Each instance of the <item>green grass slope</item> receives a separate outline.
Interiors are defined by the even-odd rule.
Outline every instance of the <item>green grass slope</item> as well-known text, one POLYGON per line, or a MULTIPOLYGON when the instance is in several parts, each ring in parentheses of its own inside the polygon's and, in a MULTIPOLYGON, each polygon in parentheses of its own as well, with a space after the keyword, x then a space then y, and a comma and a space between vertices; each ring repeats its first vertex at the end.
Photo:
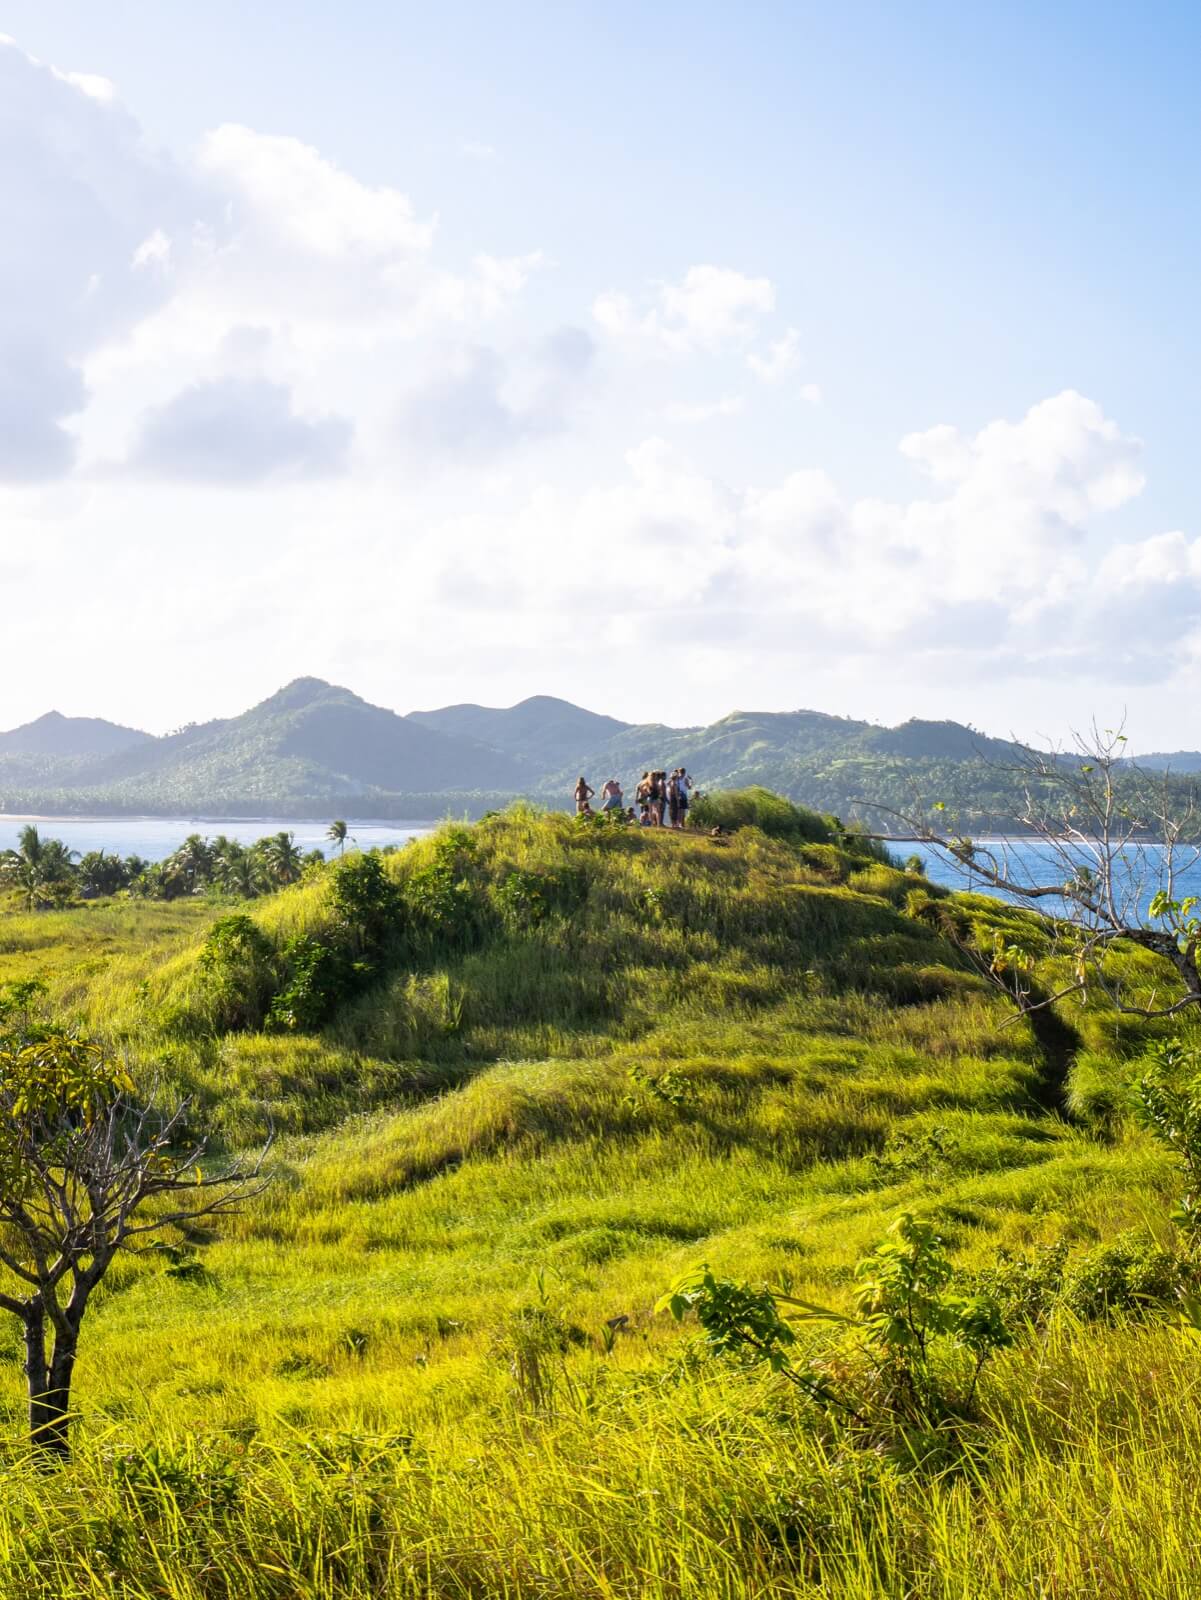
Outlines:
MULTIPOLYGON (((1115 1235, 1168 1245, 1174 1179, 1161 1153, 1122 1116, 1120 1095, 1154 1029, 1109 1012, 1099 998, 1067 1014, 1054 1051, 907 905, 925 886, 819 824, 763 809, 760 819, 789 838, 746 826, 727 839, 592 826, 520 809, 416 843, 386 861, 396 901, 373 981, 312 1032, 231 1030, 199 954, 218 907, 130 907, 0 919, 3 978, 46 976, 48 1009, 124 1050, 139 1081, 195 1096, 198 1116, 234 1147, 278 1129, 271 1189, 236 1218, 114 1268, 84 1334, 76 1462, 50 1478, 23 1458, 19 1357, 12 1330, 0 1323, 0 1594, 27 1597, 474 1597, 688 1600, 800 1597, 1182 1596, 1198 1592, 1196 1355, 1164 1317, 1102 1316, 1083 1290, 990 1367, 953 1457, 911 1440, 863 1448, 773 1374, 706 1353, 695 1332, 653 1312, 667 1283, 697 1263, 829 1304, 848 1305, 853 1265, 903 1208, 934 1218, 964 1273, 1061 1246, 1080 1285, 1115 1235)), ((251 909, 271 945, 339 937, 334 868, 251 909)), ((968 916, 1028 940, 1049 987, 1056 959, 1027 918, 982 900, 963 900, 968 916)), ((1130 963, 1135 986, 1163 976, 1130 963)))

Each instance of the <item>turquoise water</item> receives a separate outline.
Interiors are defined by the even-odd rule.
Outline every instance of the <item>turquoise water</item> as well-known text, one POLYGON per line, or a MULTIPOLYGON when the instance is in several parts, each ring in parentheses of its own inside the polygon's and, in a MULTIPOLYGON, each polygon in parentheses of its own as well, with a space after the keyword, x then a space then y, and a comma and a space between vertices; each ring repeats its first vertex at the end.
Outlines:
MULTIPOLYGON (((172 855, 184 839, 195 832, 210 840, 221 833, 246 845, 278 831, 293 832, 297 845, 304 849, 322 848, 328 855, 332 849, 326 836, 327 822, 281 818, 229 819, 166 818, 63 818, 0 816, 0 850, 16 847, 21 828, 33 821, 43 837, 61 839, 68 847, 81 853, 99 849, 122 856, 136 855, 154 863, 172 855)), ((351 838, 361 849, 402 843, 433 831, 433 822, 348 822, 351 838)))
MULTIPOLYGON (((1115 886, 1120 897, 1144 916, 1153 894, 1168 887, 1163 847, 1154 844, 1128 845, 1123 853, 1121 868, 1115 875, 1115 886)), ((1064 867, 1046 844, 1036 840, 981 840, 974 842, 991 849, 1006 866, 1007 874, 1017 882, 1050 887, 1063 881, 1064 867)), ((998 893, 981 879, 950 862, 945 854, 928 845, 897 843, 889 847, 898 862, 915 853, 925 861, 927 876, 934 882, 956 889, 969 889, 981 893, 998 893)), ((1174 892, 1178 900, 1190 895, 1201 897, 1201 850, 1191 847, 1176 850, 1174 892)), ((1038 909, 1053 914, 1062 909, 1062 903, 1052 897, 1033 903, 1038 909)), ((1092 864, 1084 848, 1075 853, 1083 867, 1092 864)))

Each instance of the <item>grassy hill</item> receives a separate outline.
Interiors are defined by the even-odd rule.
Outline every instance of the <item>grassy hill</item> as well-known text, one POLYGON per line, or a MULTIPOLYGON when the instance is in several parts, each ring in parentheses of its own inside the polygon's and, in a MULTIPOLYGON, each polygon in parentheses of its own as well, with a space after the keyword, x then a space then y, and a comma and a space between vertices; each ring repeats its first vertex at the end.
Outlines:
POLYGON ((351 804, 370 811, 374 796, 413 791, 500 790, 512 794, 525 784, 525 771, 515 759, 470 740, 441 733, 366 702, 350 692, 315 679, 299 679, 240 716, 189 727, 160 739, 151 739, 84 764, 75 761, 60 769, 43 766, 35 780, 27 764, 0 762, 0 783, 9 790, 7 809, 18 810, 30 801, 25 787, 36 781, 49 786, 40 801, 75 811, 121 809, 171 813, 250 814, 300 807, 316 811, 351 804))
POLYGON ((556 697, 534 696, 504 710, 469 704, 409 713, 409 720, 446 734, 471 739, 528 762, 531 772, 543 775, 588 758, 599 747, 629 728, 618 719, 582 709, 556 697))
MULTIPOLYGON (((140 1082, 194 1097, 195 1117, 236 1148, 278 1129, 272 1188, 235 1218, 114 1268, 84 1336, 76 1463, 48 1479, 21 1459, 18 1349, 0 1322, 0 1405, 10 1433, 0 1475, 0 1593, 24 1596, 477 1597, 693 1600, 793 1597, 1189 1596, 1198 1590, 1196 1355, 1151 1291, 1180 1269, 1169 1214, 1179 1182, 1165 1154, 1125 1115, 1123 1096, 1151 1039, 1191 1023, 1140 1024, 1095 996, 1034 1033, 921 914, 929 887, 808 818, 797 844, 747 828, 728 840, 590 827, 520 809, 467 828, 449 828, 386 859, 389 915, 371 943, 375 981, 328 1008, 321 1026, 261 1030, 271 991, 288 982, 289 941, 348 938, 335 866, 250 909, 272 953, 253 986, 201 959, 220 908, 97 904, 62 914, 0 918, 0 980, 45 975, 47 1011, 121 1048, 140 1082), (709 1351, 696 1326, 653 1311, 672 1279, 695 1266, 849 1310, 855 1265, 904 1209, 931 1219, 951 1250, 959 1283, 1005 1282, 1018 1342, 987 1367, 972 1405, 936 1431, 850 1423, 765 1368, 709 1351)), ((1058 960, 1036 922, 984 899, 954 899, 987 946, 995 929, 1032 949, 1038 982, 1053 988, 1058 960)), ((841 1383, 842 1335, 801 1326, 803 1350, 841 1383)), ((1165 981, 1150 958, 1127 957, 1134 992, 1165 981)))

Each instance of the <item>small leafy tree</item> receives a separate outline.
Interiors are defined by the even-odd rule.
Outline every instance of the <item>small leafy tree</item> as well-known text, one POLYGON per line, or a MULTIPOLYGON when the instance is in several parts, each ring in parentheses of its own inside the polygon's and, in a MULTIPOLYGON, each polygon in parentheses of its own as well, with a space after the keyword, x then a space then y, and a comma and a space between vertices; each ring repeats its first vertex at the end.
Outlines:
POLYGON ((271 941, 253 918, 244 913, 235 913, 219 919, 210 928, 198 960, 208 997, 221 1027, 232 1029, 259 1026, 269 1003, 275 982, 274 961, 275 951, 271 941))
POLYGON ((1201 1051, 1184 1046, 1178 1039, 1156 1044, 1149 1053, 1149 1065, 1135 1086, 1135 1108, 1141 1122, 1174 1154, 1184 1180, 1184 1192, 1173 1218, 1183 1233, 1190 1254, 1201 1257, 1201 1051))
POLYGON ((134 1101, 132 1084, 122 1066, 96 1042, 54 1035, 30 1042, 11 1039, 0 1045, 0 1307, 23 1324, 31 1443, 54 1459, 68 1457, 72 1382, 82 1325, 91 1295, 119 1254, 160 1230, 226 1211, 263 1188, 262 1168, 266 1150, 252 1164, 234 1163, 216 1171, 202 1169, 203 1144, 179 1143, 190 1107, 184 1104, 166 1116, 134 1101))
POLYGON ((796 1298, 784 1292, 718 1279, 707 1266, 680 1279, 658 1303, 678 1320, 695 1311, 710 1347, 721 1354, 745 1354, 762 1361, 819 1402, 832 1404, 861 1422, 866 1420, 863 1403, 835 1393, 821 1375, 794 1365, 795 1322, 826 1322, 840 1325, 852 1335, 875 1371, 886 1410, 903 1420, 924 1421, 957 1405, 970 1407, 984 1363, 1013 1340, 995 1301, 985 1294, 961 1295, 950 1289, 954 1269, 932 1224, 903 1213, 872 1252, 856 1266, 855 1315, 849 1315, 796 1298), (957 1400, 939 1381, 933 1358, 939 1340, 970 1354, 973 1364, 969 1387, 957 1400))
POLYGON ((340 858, 344 853, 345 847, 348 837, 348 823, 344 820, 338 819, 330 823, 325 836, 331 843, 337 846, 340 858))

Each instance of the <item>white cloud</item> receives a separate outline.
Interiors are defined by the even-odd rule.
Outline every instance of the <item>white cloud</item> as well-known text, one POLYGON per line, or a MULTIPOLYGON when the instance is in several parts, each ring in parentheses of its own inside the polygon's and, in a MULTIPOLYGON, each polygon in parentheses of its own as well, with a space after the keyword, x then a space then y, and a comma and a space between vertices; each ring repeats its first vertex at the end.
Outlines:
POLYGON ((161 228, 156 228, 138 247, 133 255, 131 264, 135 269, 153 266, 165 271, 169 268, 171 259, 171 242, 161 228))
POLYGON ((26 481, 56 477, 69 470, 77 455, 77 418, 88 402, 85 363, 105 342, 122 337, 163 303, 165 288, 152 274, 130 272, 132 257, 157 226, 171 226, 191 203, 186 179, 168 161, 149 151, 135 122, 117 102, 98 99, 94 88, 42 65, 11 43, 0 42, 0 212, 5 222, 4 248, 0 253, 0 480, 26 481))
POLYGON ((107 78, 96 74, 73 72, 57 73, 55 74, 90 98, 102 104, 108 104, 116 100, 117 93, 115 84, 107 78))
POLYGON ((780 339, 770 343, 764 356, 752 351, 747 358, 747 365, 763 382, 778 383, 795 371, 799 366, 801 357, 800 334, 795 328, 789 328, 780 339))
MULTIPOLYGON (((538 250, 499 253, 482 240, 450 260, 433 214, 420 214, 399 186, 365 184, 302 140, 226 125, 203 140, 194 162, 160 156, 117 98, 0 45, 0 204, 8 225, 0 263, 0 573, 21 569, 32 594, 55 572, 73 572, 68 594, 54 587, 57 635, 86 643, 95 617, 120 613, 127 625, 105 644, 104 682, 143 684, 140 664, 154 645, 207 685, 214 616, 238 639, 221 691, 235 710, 248 672, 347 674, 365 689, 395 669, 394 703, 419 674, 424 701, 549 687, 607 702, 614 682, 649 715, 665 704, 642 687, 646 640, 671 642, 672 688, 717 708, 760 697, 822 703, 823 686, 1006 684, 1032 669, 1057 685, 1155 681, 1201 652, 1201 539, 1181 530, 1139 538, 1130 508, 1144 484, 1140 445, 1092 400, 1070 390, 974 431, 947 423, 905 435, 900 446, 913 487, 895 499, 869 498, 798 452, 796 428, 771 435, 741 423, 747 374, 782 386, 780 416, 821 398, 805 377, 797 330, 768 336, 777 296, 771 280, 704 263, 643 293, 599 296, 592 330, 549 324, 531 284, 552 265, 538 250), (189 584, 191 632, 164 622, 143 584, 147 569, 189 584), (695 455, 655 437, 629 448, 631 419, 651 415, 682 428, 724 419, 728 426, 695 436, 695 455), (674 369, 646 370, 646 352, 689 357, 700 368, 677 400, 674 369), (405 639, 396 634, 397 575, 404 578, 405 639)), ((36 606, 9 616, 12 650, 31 649, 46 622, 36 606)))
POLYGON ((635 305, 628 295, 612 291, 601 294, 593 303, 593 316, 602 330, 615 338, 645 343, 676 354, 717 350, 726 345, 744 343, 753 333, 757 318, 775 309, 775 289, 768 278, 753 278, 729 268, 703 264, 690 267, 678 283, 660 283, 646 310, 635 305))
POLYGON ((144 417, 127 469, 143 476, 199 483, 258 483, 281 476, 307 478, 336 474, 345 470, 353 429, 346 419, 335 416, 303 417, 297 413, 287 389, 262 379, 232 377, 189 387, 144 417))
POLYGON ((411 457, 427 464, 435 458, 456 462, 493 455, 528 440, 548 437, 563 432, 594 358, 594 341, 585 330, 568 325, 529 346, 504 355, 488 346, 439 347, 429 373, 402 398, 398 440, 411 457))
POLYGON ((244 227, 275 235, 313 255, 338 258, 354 256, 386 262, 426 253, 433 243, 435 220, 418 220, 407 197, 393 188, 366 186, 323 158, 314 149, 295 138, 265 135, 238 124, 224 124, 203 138, 197 156, 197 167, 244 204, 244 227))

